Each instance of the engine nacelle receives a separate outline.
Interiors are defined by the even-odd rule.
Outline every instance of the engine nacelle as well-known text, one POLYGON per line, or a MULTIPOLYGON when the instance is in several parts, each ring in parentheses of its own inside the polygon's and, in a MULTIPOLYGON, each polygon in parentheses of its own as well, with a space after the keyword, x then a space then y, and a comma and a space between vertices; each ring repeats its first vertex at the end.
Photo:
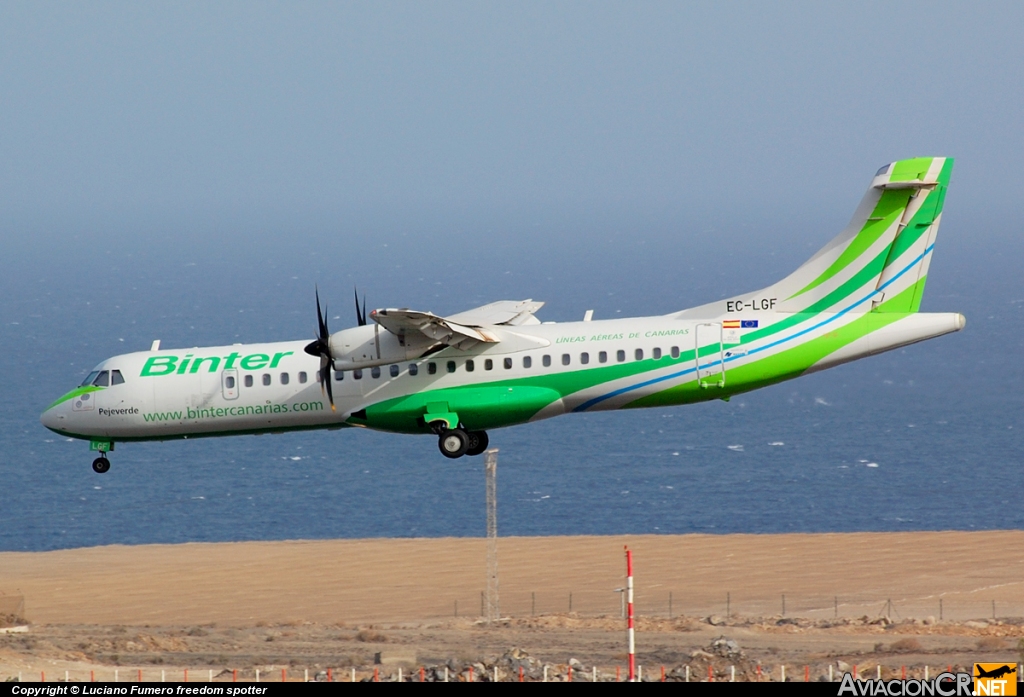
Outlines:
POLYGON ((432 342, 424 337, 424 342, 413 344, 406 341, 404 346, 397 336, 375 324, 349 328, 332 334, 330 338, 330 348, 336 370, 362 369, 417 359, 429 348, 432 342))

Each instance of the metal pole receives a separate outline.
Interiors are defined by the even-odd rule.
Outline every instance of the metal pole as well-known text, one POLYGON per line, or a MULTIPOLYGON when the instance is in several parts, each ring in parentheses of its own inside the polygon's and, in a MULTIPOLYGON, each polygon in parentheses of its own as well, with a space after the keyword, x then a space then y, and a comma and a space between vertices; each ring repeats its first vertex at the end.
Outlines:
POLYGON ((497 536, 497 511, 496 473, 498 449, 489 449, 485 455, 487 532, 487 569, 486 616, 487 622, 496 621, 500 618, 499 599, 497 536))
POLYGON ((627 632, 628 654, 629 682, 636 682, 635 645, 634 610, 632 558, 632 553, 626 546, 625 550, 627 569, 627 581, 626 585, 627 601, 627 632))

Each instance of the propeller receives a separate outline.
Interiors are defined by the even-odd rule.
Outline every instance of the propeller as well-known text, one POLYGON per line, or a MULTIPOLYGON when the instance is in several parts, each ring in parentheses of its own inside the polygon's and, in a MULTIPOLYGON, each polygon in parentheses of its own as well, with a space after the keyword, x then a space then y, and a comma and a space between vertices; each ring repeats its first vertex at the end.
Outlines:
POLYGON ((325 388, 331 407, 332 412, 336 411, 333 397, 331 368, 333 370, 333 359, 330 349, 330 334, 327 323, 322 313, 317 288, 316 297, 319 335, 317 339, 307 345, 304 350, 307 354, 320 357, 321 390, 323 394, 325 388))
POLYGON ((361 311, 357 289, 354 288, 355 304, 357 321, 359 326, 364 326, 367 324, 366 313, 366 297, 364 293, 362 307, 361 311))

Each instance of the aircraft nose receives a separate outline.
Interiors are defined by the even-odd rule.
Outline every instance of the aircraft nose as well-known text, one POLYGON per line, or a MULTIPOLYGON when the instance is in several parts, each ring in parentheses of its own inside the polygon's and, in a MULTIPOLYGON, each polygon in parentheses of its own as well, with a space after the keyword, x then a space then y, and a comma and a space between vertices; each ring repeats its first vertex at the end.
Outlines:
POLYGON ((62 417, 59 413, 61 411, 60 407, 52 407, 41 413, 40 420, 42 425, 51 430, 57 430, 62 417))

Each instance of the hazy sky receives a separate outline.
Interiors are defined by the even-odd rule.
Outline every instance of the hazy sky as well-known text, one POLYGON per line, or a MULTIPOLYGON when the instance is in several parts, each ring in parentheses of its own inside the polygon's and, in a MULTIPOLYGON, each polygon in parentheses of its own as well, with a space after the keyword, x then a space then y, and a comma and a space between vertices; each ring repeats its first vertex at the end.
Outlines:
POLYGON ((1018 221, 1024 66, 1024 3, 548 3, 191 3, 7 2, 0 4, 0 223, 11 230, 172 214, 177 220, 260 221, 270 224, 405 215, 444 216, 479 210, 528 216, 540 210, 565 218, 643 215, 662 220, 689 214, 734 217, 820 214, 835 205, 826 198, 849 190, 842 224, 877 167, 893 159, 922 155, 956 156, 954 204, 962 210, 993 208, 1018 221))
POLYGON ((314 338, 316 282, 335 332, 354 323, 352 285, 368 292, 370 307, 411 307, 447 314, 499 299, 542 299, 544 321, 666 313, 768 285, 794 269, 844 227, 878 167, 895 159, 936 154, 957 158, 922 310, 966 313, 966 331, 724 402, 688 408, 579 417, 491 435, 524 474, 501 485, 519 487, 521 502, 550 487, 552 509, 520 508, 519 533, 638 531, 620 495, 636 461, 656 464, 644 485, 654 491, 671 477, 683 500, 644 494, 646 501, 671 501, 675 530, 856 529, 1020 526, 1013 505, 993 506, 976 481, 1012 481, 1022 456, 1018 427, 1024 399, 1021 181, 1024 60, 1024 2, 504 3, 0 2, 0 352, 14 368, 0 372, 0 479, 21 494, 1 517, 0 547, 20 549, 130 541, 306 535, 466 534, 483 528, 475 502, 483 487, 439 456, 431 441, 346 432, 119 446, 114 471, 99 498, 85 445, 56 442, 37 415, 100 361, 162 341, 164 348, 314 338), (260 490, 255 507, 193 516, 190 502, 237 485, 260 490), (880 461, 873 479, 818 476, 820 497, 807 495, 806 471, 880 461), (737 470, 726 444, 777 442, 798 446, 774 460, 750 446, 747 470, 737 470), (578 501, 599 522, 576 527, 561 506, 578 501), (323 468, 281 467, 281 457, 315 452, 323 468), (278 520, 318 521, 320 509, 336 526, 277 528, 278 520), (606 520, 607 498, 585 491, 592 480, 623 516, 606 520), (810 505, 820 512, 798 521, 778 514, 810 505), (654 436, 675 413, 679 438, 654 436), (672 456, 690 443, 704 448, 696 459, 672 456), (218 469, 235 458, 252 470, 218 469), (656 442, 666 460, 648 458, 656 442), (309 486, 325 476, 334 488, 309 486))

